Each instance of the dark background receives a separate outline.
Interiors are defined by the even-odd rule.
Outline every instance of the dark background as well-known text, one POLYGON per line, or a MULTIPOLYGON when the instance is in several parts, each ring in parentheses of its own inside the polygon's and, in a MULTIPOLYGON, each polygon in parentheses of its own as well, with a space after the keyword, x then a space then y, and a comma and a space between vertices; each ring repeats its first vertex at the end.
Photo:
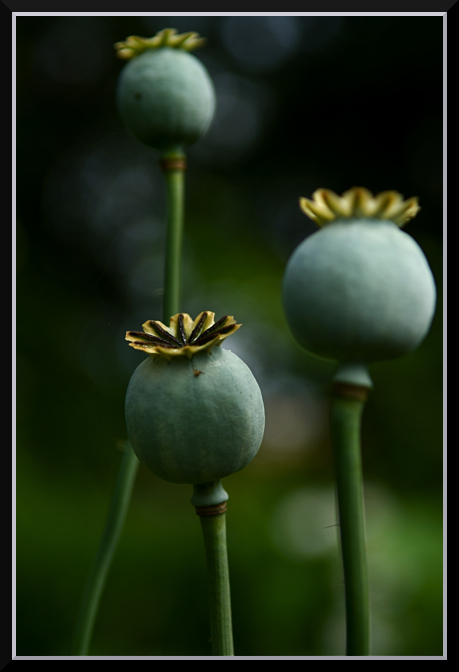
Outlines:
MULTIPOLYGON (((229 495, 227 523, 236 656, 342 655, 344 651, 343 587, 336 539, 332 465, 327 425, 328 387, 334 364, 301 351, 288 332, 280 300, 281 277, 290 254, 316 226, 300 212, 297 199, 325 186, 339 193, 353 186, 365 186, 375 193, 389 189, 420 198, 421 212, 405 227, 426 253, 438 287, 438 307, 431 331, 417 351, 400 359, 371 366, 374 387, 364 414, 362 436, 372 613, 372 654, 429 656, 442 654, 442 403, 443 61, 442 17, 191 17, 21 16, 16 19, 17 410, 17 655, 67 655, 83 588, 98 545, 121 456, 119 442, 126 438, 123 403, 128 381, 141 356, 126 345, 124 333, 160 316, 165 230, 165 188, 155 152, 128 136, 115 109, 115 87, 123 63, 114 56, 113 43, 133 34, 150 36, 166 26, 207 36, 207 46, 193 53, 208 67, 217 91, 217 113, 209 132, 188 151, 183 310, 194 316, 204 309, 235 316, 244 326, 225 344, 251 366, 265 399, 267 422, 264 442, 252 465, 223 481, 229 495)), ((90 655, 210 655, 205 562, 199 521, 189 503, 191 487, 165 483, 140 467, 126 524, 102 600, 90 655)))

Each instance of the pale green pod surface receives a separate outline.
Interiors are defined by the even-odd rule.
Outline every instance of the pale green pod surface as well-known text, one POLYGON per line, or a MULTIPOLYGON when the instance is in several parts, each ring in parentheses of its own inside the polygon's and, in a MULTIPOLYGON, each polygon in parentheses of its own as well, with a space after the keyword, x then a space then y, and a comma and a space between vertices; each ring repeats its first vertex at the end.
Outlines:
POLYGON ((416 241, 391 221, 371 218, 348 218, 330 223, 304 240, 294 252, 288 263, 283 282, 283 304, 289 326, 298 343, 315 354, 342 362, 353 361, 366 363, 393 358, 413 350, 427 334, 435 311, 436 290, 433 276, 425 256, 416 241))
POLYGON ((207 129, 213 117, 215 106, 215 93, 212 81, 205 67, 196 57, 184 50, 164 47, 157 49, 150 49, 129 61, 120 73, 117 92, 117 103, 120 115, 125 125, 136 138, 162 152, 183 150, 186 146, 196 141, 207 129))
POLYGON ((150 356, 137 367, 130 381, 126 395, 125 410, 129 439, 139 460, 158 476, 168 481, 178 483, 198 484, 223 478, 242 469, 256 456, 263 437, 265 416, 262 396, 259 386, 247 365, 229 350, 215 347, 209 352, 199 352, 190 359, 177 356, 169 361, 163 357, 154 358, 150 356))

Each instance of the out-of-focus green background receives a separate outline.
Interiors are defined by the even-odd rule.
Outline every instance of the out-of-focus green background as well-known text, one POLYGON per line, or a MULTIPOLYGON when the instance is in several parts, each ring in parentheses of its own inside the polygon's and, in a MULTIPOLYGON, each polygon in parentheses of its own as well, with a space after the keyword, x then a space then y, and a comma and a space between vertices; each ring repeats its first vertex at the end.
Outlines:
MULTIPOLYGON (((375 193, 389 189, 420 198, 421 212, 405 229, 424 249, 437 283, 439 301, 431 331, 416 353, 370 368, 375 385, 364 414, 362 435, 372 616, 372 655, 442 655, 442 387, 442 17, 193 17, 19 16, 17 20, 17 566, 17 655, 67 655, 84 585, 98 545, 121 456, 119 444, 126 436, 123 405, 126 386, 142 355, 126 346, 124 333, 160 316, 165 232, 165 191, 156 153, 127 135, 115 109, 115 88, 123 63, 114 56, 113 43, 133 34, 150 36, 165 27, 198 31, 209 43, 194 54, 206 65, 216 86, 218 109, 209 133, 188 150, 183 310, 194 316, 203 309, 234 315, 244 326, 225 344, 249 364, 261 387, 266 407, 266 434, 257 458, 244 471, 223 480, 229 495, 227 525, 236 655, 246 656, 344 655, 343 585, 338 552, 331 455, 327 424, 329 380, 335 364, 302 352, 289 334, 280 301, 283 270, 294 248, 316 228, 299 210, 297 199, 325 186, 339 193, 353 186, 365 186, 375 193)), ((192 487, 165 483, 140 467, 126 524, 101 603, 90 652, 94 655, 210 655, 206 570, 199 520, 189 502, 192 487)))

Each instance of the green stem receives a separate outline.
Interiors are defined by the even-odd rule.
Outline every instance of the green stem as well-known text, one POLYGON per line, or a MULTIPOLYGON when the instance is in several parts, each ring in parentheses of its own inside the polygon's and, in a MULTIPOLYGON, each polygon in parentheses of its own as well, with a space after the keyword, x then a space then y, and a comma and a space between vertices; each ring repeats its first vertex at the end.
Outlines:
MULTIPOLYGON (((204 539, 209 587, 210 620, 211 626, 212 654, 216 656, 234 656, 233 643, 228 564, 226 538, 226 517, 224 512, 215 513, 227 498, 219 480, 213 483, 194 485, 194 496, 192 503, 202 505, 197 507, 201 522, 204 539), (208 503, 211 506, 201 506, 208 503)), ((185 158, 183 154, 172 153, 162 157, 162 165, 166 177, 168 196, 168 225, 165 267, 165 276, 163 306, 163 321, 167 324, 170 317, 180 311, 180 264, 183 234, 184 196, 184 167, 179 166, 185 158)))
MULTIPOLYGON (((100 599, 125 519, 139 463, 130 444, 128 443, 120 468, 111 501, 101 541, 84 593, 74 636, 73 655, 87 655, 100 599)), ((169 318, 180 311, 180 279, 181 253, 183 232, 184 172, 183 168, 167 168, 163 165, 167 183, 168 219, 165 260, 164 295, 163 304, 163 320, 168 325, 169 318)), ((173 157, 185 159, 183 155, 175 153, 173 157)))
POLYGON ((180 311, 181 275, 181 263, 183 232, 184 208, 184 168, 167 167, 167 158, 162 158, 167 188, 168 216, 164 284, 163 307, 163 321, 169 325, 169 318, 180 311))
POLYGON ((224 512, 217 515, 200 515, 201 526, 203 532, 208 576, 212 655, 217 656, 234 656, 232 628, 229 577, 226 537, 226 516, 224 512))
POLYGON ((139 463, 130 444, 127 441, 111 501, 100 544, 84 593, 74 637, 73 655, 87 655, 99 603, 113 557, 124 523, 139 463))
POLYGON ((200 517, 204 540, 209 588, 210 621, 211 627, 212 655, 219 656, 234 656, 233 643, 230 592, 226 537, 226 503, 228 496, 222 485, 221 480, 211 481, 193 485, 193 495, 190 501, 196 507, 196 512, 200 517))
POLYGON ((341 544, 344 574, 346 615, 346 656, 369 656, 369 621, 368 584, 366 558, 363 489, 360 447, 360 424, 364 403, 362 399, 337 396, 333 399, 331 413, 331 433, 334 456, 339 509, 341 544))

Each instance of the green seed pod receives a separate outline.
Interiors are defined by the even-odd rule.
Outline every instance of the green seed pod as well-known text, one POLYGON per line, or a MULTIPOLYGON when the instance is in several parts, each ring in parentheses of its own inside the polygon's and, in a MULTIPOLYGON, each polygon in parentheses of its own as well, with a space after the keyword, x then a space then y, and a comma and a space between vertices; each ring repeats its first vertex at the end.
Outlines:
POLYGON ((115 44, 119 58, 130 59, 120 74, 117 92, 117 105, 124 124, 136 138, 163 153, 183 153, 185 147, 193 143, 208 129, 215 111, 215 90, 211 79, 204 65, 188 52, 205 42, 194 33, 176 35, 175 29, 165 29, 152 38, 129 37, 126 41, 115 44))
POLYGON ((300 244, 289 260, 283 280, 283 304, 289 326, 296 340, 306 349, 322 357, 338 360, 347 373, 338 378, 346 382, 365 385, 367 363, 394 358, 415 349, 427 334, 435 311, 436 291, 433 276, 425 256, 418 244, 398 227, 414 216, 419 209, 416 198, 405 201, 395 192, 384 192, 374 197, 365 189, 353 188, 340 197, 328 190, 316 190, 313 201, 299 199, 302 210, 323 227, 300 244))
POLYGON ((254 458, 260 446, 264 430, 264 407, 261 392, 255 378, 246 364, 230 351, 218 347, 224 339, 240 327, 231 316, 226 316, 214 324, 214 313, 207 311, 200 314, 194 321, 186 314, 177 314, 171 318, 169 328, 160 322, 148 321, 143 326, 144 332, 127 332, 126 338, 133 347, 151 355, 139 365, 131 377, 126 396, 125 409, 127 428, 130 441, 139 460, 161 479, 177 483, 199 484, 218 480, 242 469, 254 458))

